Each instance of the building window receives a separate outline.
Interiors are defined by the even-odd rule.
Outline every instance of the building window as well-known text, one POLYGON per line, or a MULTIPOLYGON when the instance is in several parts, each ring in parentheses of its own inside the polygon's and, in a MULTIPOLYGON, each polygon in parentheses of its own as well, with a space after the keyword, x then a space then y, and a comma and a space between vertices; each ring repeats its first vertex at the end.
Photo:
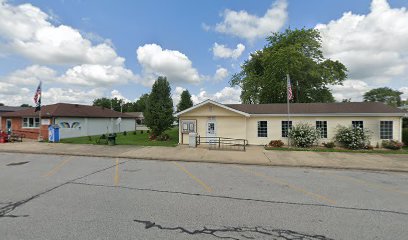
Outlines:
POLYGON ((267 137, 267 121, 258 121, 258 137, 267 137))
POLYGON ((316 129, 319 129, 321 136, 321 138, 327 138, 327 121, 316 121, 316 129))
POLYGON ((25 128, 39 128, 40 124, 40 122, 39 118, 27 117, 29 118, 23 118, 23 122, 22 127, 25 128))
POLYGON ((393 139, 393 121, 380 121, 380 139, 393 139))
POLYGON ((181 120, 182 129, 182 133, 186 133, 186 134, 190 133, 195 132, 195 128, 196 122, 193 120, 183 120, 182 122, 181 120))
POLYGON ((288 133, 290 129, 291 131, 292 127, 292 121, 282 121, 282 125, 281 127, 282 133, 282 137, 288 137, 288 133))
POLYGON ((353 128, 359 128, 363 129, 364 127, 363 121, 352 121, 352 124, 353 128))

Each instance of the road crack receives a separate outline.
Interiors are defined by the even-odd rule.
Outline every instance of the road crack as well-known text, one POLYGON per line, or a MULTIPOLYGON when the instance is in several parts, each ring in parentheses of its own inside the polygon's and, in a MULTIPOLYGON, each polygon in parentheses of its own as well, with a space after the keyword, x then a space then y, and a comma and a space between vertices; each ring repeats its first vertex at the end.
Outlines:
POLYGON ((149 229, 156 228, 160 230, 169 231, 174 231, 185 234, 192 235, 209 235, 221 239, 230 239, 234 240, 251 239, 256 239, 268 237, 268 239, 280 239, 291 240, 295 239, 302 240, 331 240, 323 235, 312 235, 304 233, 296 232, 291 230, 279 229, 275 229, 268 227, 257 226, 253 227, 227 227, 227 226, 216 228, 210 228, 205 226, 200 229, 190 230, 180 226, 174 227, 168 227, 149 221, 135 219, 134 222, 139 223, 144 225, 145 229, 149 229))

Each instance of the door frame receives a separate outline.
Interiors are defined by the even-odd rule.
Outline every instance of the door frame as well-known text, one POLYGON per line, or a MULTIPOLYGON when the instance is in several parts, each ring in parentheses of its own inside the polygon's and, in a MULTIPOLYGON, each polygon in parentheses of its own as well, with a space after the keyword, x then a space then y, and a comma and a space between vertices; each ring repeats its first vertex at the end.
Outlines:
POLYGON ((8 133, 9 130, 10 128, 10 133, 12 130, 12 119, 8 118, 7 118, 5 122, 6 124, 5 128, 8 133), (8 126, 9 124, 7 123, 10 123, 10 127, 9 129, 8 126))
MULTIPOLYGON (((206 137, 217 137, 217 129, 216 118, 214 117, 208 117, 206 125, 206 137), (213 123, 214 125, 214 133, 211 135, 209 135, 209 133, 208 128, 210 123, 213 123)), ((210 141, 210 140, 209 138, 207 142, 213 142, 217 141, 215 139, 210 141)))

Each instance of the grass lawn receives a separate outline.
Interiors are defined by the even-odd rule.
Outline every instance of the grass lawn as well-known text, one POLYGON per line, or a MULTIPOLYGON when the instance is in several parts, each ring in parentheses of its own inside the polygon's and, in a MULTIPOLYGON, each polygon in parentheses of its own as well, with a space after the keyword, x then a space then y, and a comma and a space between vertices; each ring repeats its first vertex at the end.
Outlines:
MULTIPOLYGON (((164 132, 169 135, 170 139, 167 141, 152 141, 148 139, 150 134, 145 131, 137 131, 135 136, 133 132, 128 132, 126 136, 121 133, 117 133, 116 144, 119 145, 128 145, 151 146, 165 146, 174 147, 178 145, 178 128, 174 128, 164 132)), ((87 137, 82 137, 63 139, 60 141, 61 143, 82 144, 96 144, 96 140, 102 135, 95 136, 87 137)))
POLYGON ((331 148, 333 149, 327 148, 298 148, 294 147, 290 148, 284 147, 280 148, 274 147, 265 147, 265 150, 269 150, 288 151, 303 151, 324 152, 341 152, 362 153, 366 153, 385 154, 408 154, 408 147, 406 146, 401 150, 354 150, 335 148, 331 148))

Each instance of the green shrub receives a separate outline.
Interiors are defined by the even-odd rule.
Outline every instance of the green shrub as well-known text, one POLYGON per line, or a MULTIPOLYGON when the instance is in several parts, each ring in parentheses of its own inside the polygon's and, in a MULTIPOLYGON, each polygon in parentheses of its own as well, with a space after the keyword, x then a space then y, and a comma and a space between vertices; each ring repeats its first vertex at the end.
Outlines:
POLYGON ((141 131, 140 131, 142 135, 144 132, 142 129, 141 131))
POLYGON ((290 139, 294 146, 304 148, 310 147, 317 144, 317 143, 321 136, 320 131, 313 126, 312 126, 308 124, 302 123, 293 127, 291 131, 290 131, 288 135, 290 139))
POLYGON ((349 149, 363 149, 369 144, 370 136, 369 132, 370 133, 367 129, 357 128, 351 126, 349 127, 339 126, 337 130, 337 132, 335 136, 336 141, 345 147, 349 149))
POLYGON ((133 131, 133 135, 136 135, 138 133, 135 131, 133 131))
POLYGON ((394 150, 398 150, 402 148, 403 144, 402 143, 395 140, 383 140, 382 143, 382 147, 388 149, 394 150))
POLYGON ((334 148, 335 147, 335 143, 333 142, 326 142, 328 143, 323 143, 323 147, 324 146, 327 148, 334 148))
POLYGON ((124 136, 127 136, 127 132, 125 130, 123 133, 124 136))
POLYGON ((150 133, 150 130, 145 131, 148 133, 150 133))
POLYGON ((104 134, 102 134, 100 138, 101 139, 106 139, 106 135, 104 134))
POLYGON ((408 128, 404 128, 402 132, 402 141, 407 147, 408 145, 408 128))
POLYGON ((270 147, 276 147, 280 148, 280 147, 284 146, 284 145, 283 141, 279 140, 271 140, 268 145, 270 147))

